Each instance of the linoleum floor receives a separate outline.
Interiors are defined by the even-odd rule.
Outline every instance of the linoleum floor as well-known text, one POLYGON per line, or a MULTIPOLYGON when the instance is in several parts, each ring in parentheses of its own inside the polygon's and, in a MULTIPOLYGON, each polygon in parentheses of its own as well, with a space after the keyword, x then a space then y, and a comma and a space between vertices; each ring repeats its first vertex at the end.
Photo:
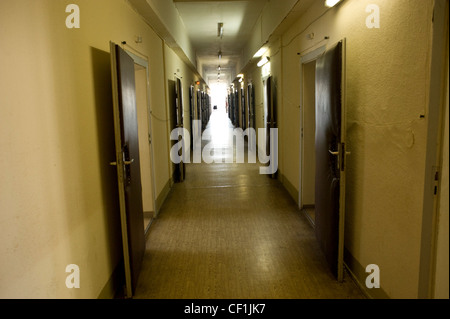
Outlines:
MULTIPOLYGON (((179 299, 272 299, 337 298, 365 298, 347 273, 342 283, 337 282, 329 270, 310 224, 279 181, 259 174, 259 164, 222 164, 186 164, 186 180, 173 186, 158 216, 151 225, 146 244, 146 250, 134 298, 179 299)), ((231 126, 225 114, 218 110, 213 113, 209 127, 224 129, 231 126)), ((210 134, 219 138, 214 145, 218 150, 230 142, 219 131, 210 134)))

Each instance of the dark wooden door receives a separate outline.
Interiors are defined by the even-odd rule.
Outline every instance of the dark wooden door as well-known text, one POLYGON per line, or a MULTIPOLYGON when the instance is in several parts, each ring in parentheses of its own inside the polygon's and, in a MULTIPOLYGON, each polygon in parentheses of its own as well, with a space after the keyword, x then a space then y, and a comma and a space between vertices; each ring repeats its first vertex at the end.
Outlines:
POLYGON ((240 92, 241 100, 240 98, 241 104, 241 127, 244 131, 247 127, 246 118, 246 110, 245 95, 244 90, 245 89, 241 88, 240 92))
MULTIPOLYGON (((264 107, 266 135, 266 152, 269 156, 270 153, 270 163, 272 163, 276 160, 274 157, 274 147, 278 147, 275 144, 275 136, 272 136, 271 129, 277 128, 276 107, 274 100, 274 93, 272 87, 273 78, 270 75, 264 82, 264 107)), ((277 172, 267 175, 272 178, 277 178, 277 172)))
MULTIPOLYGON (((183 99, 182 84, 180 79, 176 77, 175 86, 175 101, 174 110, 175 118, 174 116, 175 122, 175 128, 184 128, 183 107, 183 99)), ((180 162, 179 164, 175 164, 175 168, 174 177, 175 182, 183 182, 185 179, 185 162, 180 162)), ((179 141, 182 139, 179 137, 179 141)))
POLYGON ((142 198, 139 151, 138 134, 136 103, 134 60, 126 52, 117 45, 111 42, 110 46, 111 54, 111 64, 113 88, 116 159, 112 164, 117 166, 122 234, 127 298, 131 298, 135 290, 145 249, 145 243, 142 198))
POLYGON ((250 84, 247 89, 247 93, 248 115, 249 113, 248 120, 248 127, 251 128, 255 128, 255 113, 254 94, 254 89, 252 85, 250 84))
POLYGON ((344 74, 344 42, 342 41, 325 52, 316 62, 316 134, 315 143, 316 147, 315 204, 315 228, 316 236, 325 255, 328 263, 333 274, 341 281, 343 277, 344 220, 345 204, 345 133, 344 86, 345 81, 344 74))
POLYGON ((189 89, 189 100, 190 120, 190 126, 191 130, 190 135, 190 143, 191 149, 193 149, 193 145, 194 129, 194 121, 195 105, 194 88, 195 87, 191 85, 189 89))

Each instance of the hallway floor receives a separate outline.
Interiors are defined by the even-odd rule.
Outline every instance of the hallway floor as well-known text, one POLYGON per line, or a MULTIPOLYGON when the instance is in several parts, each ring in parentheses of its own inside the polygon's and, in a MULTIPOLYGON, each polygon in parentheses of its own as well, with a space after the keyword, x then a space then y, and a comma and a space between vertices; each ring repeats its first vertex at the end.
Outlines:
MULTIPOLYGON (((249 298, 256 299, 351 298, 365 298, 347 273, 342 283, 338 283, 327 268, 326 261, 316 241, 313 229, 280 182, 259 174, 259 164, 186 164, 186 181, 174 185, 157 218, 152 223, 146 243, 146 250, 136 291, 135 298, 178 299, 230 299, 249 298)), ((210 124, 214 148, 221 149, 230 142, 220 130, 231 126, 225 113, 219 110, 213 112, 210 124)))

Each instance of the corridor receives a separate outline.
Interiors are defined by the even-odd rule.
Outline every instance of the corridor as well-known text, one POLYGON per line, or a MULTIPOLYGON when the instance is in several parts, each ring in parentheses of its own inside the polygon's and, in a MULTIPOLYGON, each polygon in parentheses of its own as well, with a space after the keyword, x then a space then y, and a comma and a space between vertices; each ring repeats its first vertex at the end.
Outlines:
MULTIPOLYGON (((259 164, 188 164, 186 168, 186 180, 182 183, 175 184, 160 212, 159 217, 153 222, 147 239, 142 268, 134 298, 179 299, 217 298, 221 299, 258 298, 284 299, 299 298, 364 298, 361 293, 347 273, 343 283, 338 283, 332 275, 315 238, 313 229, 279 181, 259 174, 259 164)), ((218 110, 213 112, 209 125, 214 149, 220 150, 227 147, 232 140, 226 138, 226 130, 231 124, 225 112, 218 110)))
POLYGON ((351 299, 449 299, 449 71, 448 0, 0 0, 0 167, 0 266, 0 299, 120 299, 194 299, 198 298, 351 299), (252 146, 240 164, 242 154, 234 149, 229 129, 256 130, 244 144, 252 146), (204 155, 191 151, 192 162, 180 167, 176 146, 183 150, 202 132, 204 155), (270 165, 250 162, 258 149, 256 160, 270 165))

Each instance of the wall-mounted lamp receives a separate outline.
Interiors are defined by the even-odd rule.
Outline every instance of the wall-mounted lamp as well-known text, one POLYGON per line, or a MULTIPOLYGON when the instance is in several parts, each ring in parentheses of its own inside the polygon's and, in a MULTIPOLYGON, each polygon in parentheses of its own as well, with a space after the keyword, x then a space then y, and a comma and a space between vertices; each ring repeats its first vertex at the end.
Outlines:
POLYGON ((334 6, 339 2, 341 1, 339 0, 326 0, 325 2, 325 6, 327 7, 331 7, 330 8, 334 6))
POLYGON ((223 23, 219 22, 221 23, 218 23, 218 31, 217 36, 221 38, 223 37, 223 23))
POLYGON ((259 58, 264 55, 264 53, 269 49, 265 47, 260 48, 254 55, 253 58, 259 58))
POLYGON ((261 59, 257 64, 258 67, 260 67, 264 65, 270 61, 270 58, 269 57, 265 57, 261 59))

